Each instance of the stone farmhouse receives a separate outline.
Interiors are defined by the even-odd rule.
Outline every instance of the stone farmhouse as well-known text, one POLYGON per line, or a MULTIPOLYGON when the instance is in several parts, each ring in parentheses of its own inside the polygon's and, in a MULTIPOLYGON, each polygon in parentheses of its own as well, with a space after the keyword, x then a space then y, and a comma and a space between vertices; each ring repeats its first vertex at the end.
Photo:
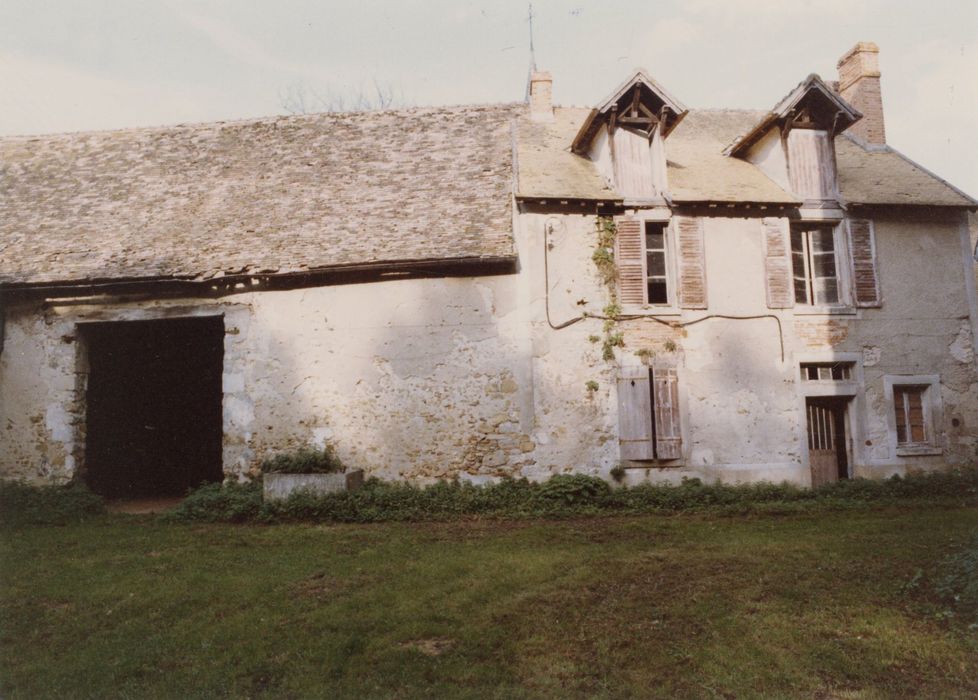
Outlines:
POLYGON ((978 317, 968 215, 978 203, 886 144, 876 45, 861 42, 839 60, 838 83, 810 74, 767 111, 690 109, 643 70, 632 74, 593 109, 553 107, 549 74, 532 73, 527 103, 280 117, 235 122, 0 139, 0 466, 2 478, 55 483, 81 478, 105 496, 171 495, 206 480, 251 478, 262 458, 303 446, 332 445, 346 462, 384 479, 473 481, 577 472, 606 476, 621 463, 626 484, 696 477, 736 482, 763 480, 816 484, 856 476, 874 477, 972 463, 978 449, 978 378, 973 350, 978 317))

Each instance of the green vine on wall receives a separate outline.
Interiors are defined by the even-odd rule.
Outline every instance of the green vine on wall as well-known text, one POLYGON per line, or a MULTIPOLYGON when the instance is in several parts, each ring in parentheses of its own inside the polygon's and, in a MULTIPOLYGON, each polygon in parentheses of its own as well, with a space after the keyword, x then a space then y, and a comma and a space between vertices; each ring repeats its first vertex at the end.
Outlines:
POLYGON ((617 269, 614 257, 614 250, 617 231, 613 217, 598 217, 596 221, 597 235, 597 245, 593 254, 592 259, 596 266, 601 279, 609 288, 610 303, 603 309, 603 315, 605 319, 603 327, 604 335, 602 346, 602 357, 606 362, 615 360, 614 347, 624 347, 624 334, 616 329, 618 318, 621 314, 621 308, 617 301, 617 291, 616 287, 617 269))
POLYGON ((615 294, 614 283, 617 273, 617 269, 614 256, 614 250, 616 235, 616 227, 613 217, 599 217, 596 221, 598 240, 597 246, 593 252, 592 259, 598 269, 599 275, 604 283, 611 287, 613 298, 615 294))

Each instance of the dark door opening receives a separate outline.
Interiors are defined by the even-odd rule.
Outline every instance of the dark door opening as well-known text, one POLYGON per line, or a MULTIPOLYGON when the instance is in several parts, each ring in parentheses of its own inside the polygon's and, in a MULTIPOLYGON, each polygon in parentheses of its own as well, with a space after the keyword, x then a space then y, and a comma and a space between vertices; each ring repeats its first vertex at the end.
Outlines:
POLYGON ((208 481, 222 481, 222 423, 223 317, 211 317, 84 324, 82 332, 88 347, 89 372, 87 394, 85 471, 87 484, 97 493, 110 498, 139 498, 183 495, 187 489, 208 481))
POLYGON ((811 397, 805 400, 808 425, 808 445, 813 487, 843 479, 849 478, 848 443, 846 425, 846 416, 849 397, 811 397))

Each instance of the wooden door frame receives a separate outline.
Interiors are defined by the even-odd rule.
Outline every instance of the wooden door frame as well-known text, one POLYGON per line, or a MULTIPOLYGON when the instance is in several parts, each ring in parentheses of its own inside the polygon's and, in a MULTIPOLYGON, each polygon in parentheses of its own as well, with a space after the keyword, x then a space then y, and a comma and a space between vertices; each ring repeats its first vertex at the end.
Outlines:
POLYGON ((798 420, 796 437, 797 443, 800 447, 801 467, 810 480, 811 464, 808 446, 807 405, 808 398, 833 397, 847 399, 845 426, 848 435, 847 450, 848 471, 849 479, 860 475, 861 466, 868 462, 862 419, 866 406, 863 370, 863 355, 859 353, 846 353, 830 351, 815 351, 794 355, 794 376, 796 384, 796 401, 798 420), (831 362, 848 362, 853 364, 850 380, 801 380, 801 367, 802 363, 827 363, 831 362))

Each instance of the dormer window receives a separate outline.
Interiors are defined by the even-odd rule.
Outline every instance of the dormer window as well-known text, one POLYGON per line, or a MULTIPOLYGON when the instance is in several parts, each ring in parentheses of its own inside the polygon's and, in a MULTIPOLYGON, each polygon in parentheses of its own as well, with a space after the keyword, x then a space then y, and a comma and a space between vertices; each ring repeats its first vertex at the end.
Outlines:
POLYGON ((834 144, 835 136, 863 116, 825 84, 817 75, 810 75, 747 134, 736 141, 725 151, 726 155, 743 158, 756 165, 776 182, 792 192, 803 202, 803 206, 815 208, 836 207, 839 199, 834 144))
POLYGON ((666 165, 664 140, 686 114, 688 110, 643 71, 639 71, 589 114, 571 145, 572 151, 592 160, 611 186, 625 199, 639 202, 663 200, 667 196, 666 165))

